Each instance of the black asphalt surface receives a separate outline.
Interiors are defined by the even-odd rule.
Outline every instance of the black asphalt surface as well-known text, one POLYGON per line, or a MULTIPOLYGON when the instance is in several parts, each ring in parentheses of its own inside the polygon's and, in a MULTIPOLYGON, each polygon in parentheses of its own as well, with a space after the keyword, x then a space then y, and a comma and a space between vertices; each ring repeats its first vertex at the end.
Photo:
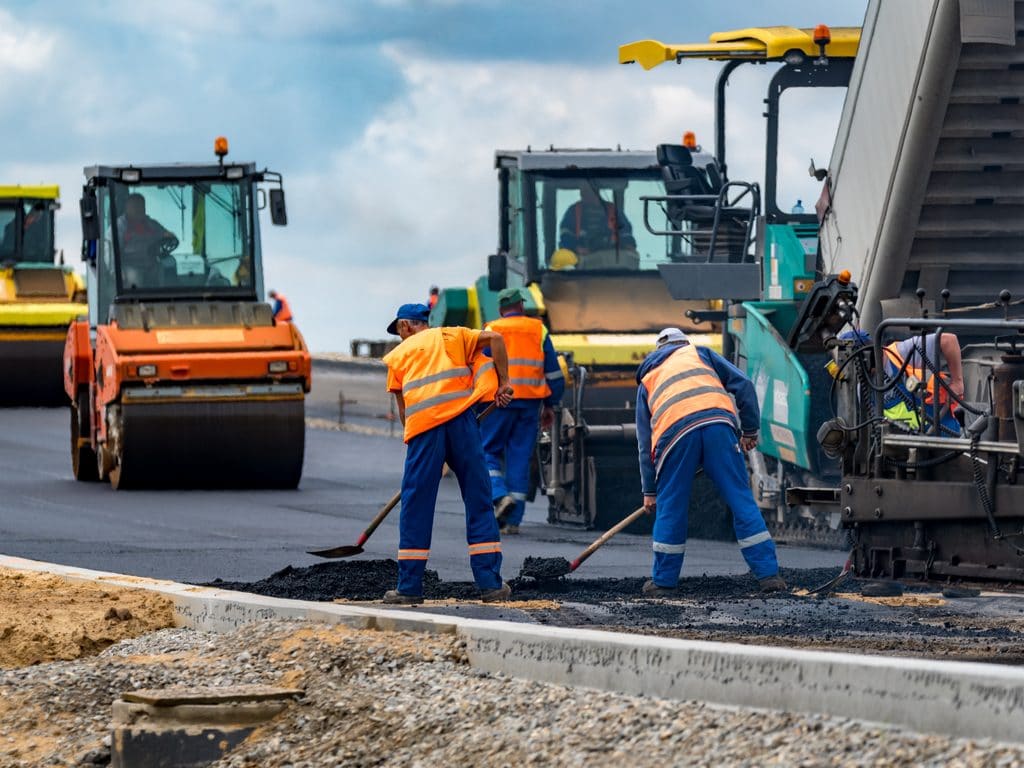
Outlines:
MULTIPOLYGON (((372 516, 400 486, 405 445, 396 437, 388 437, 389 422, 380 418, 382 378, 336 370, 317 379, 306 414, 325 423, 337 418, 338 390, 343 388, 347 398, 362 402, 350 406, 357 429, 374 434, 314 428, 307 429, 305 471, 298 491, 113 491, 107 484, 75 482, 70 471, 67 409, 0 409, 0 553, 102 570, 193 582, 259 580, 289 565, 299 567, 321 562, 304 551, 354 542, 372 516)), ((548 526, 543 496, 529 507, 521 535, 504 540, 506 578, 517 575, 526 556, 573 558, 596 537, 595 533, 548 526)), ((470 579, 461 504, 454 477, 441 482, 430 565, 444 580, 461 581, 470 579)), ((581 577, 644 577, 649 571, 650 545, 648 538, 620 535, 596 554, 576 573, 581 577)), ((687 552, 686 575, 742 574, 748 571, 734 543, 693 541, 687 552)), ((839 553, 780 546, 780 560, 785 568, 838 567, 844 556, 839 553)), ((397 552, 397 508, 370 540, 361 559, 394 558, 397 552)))

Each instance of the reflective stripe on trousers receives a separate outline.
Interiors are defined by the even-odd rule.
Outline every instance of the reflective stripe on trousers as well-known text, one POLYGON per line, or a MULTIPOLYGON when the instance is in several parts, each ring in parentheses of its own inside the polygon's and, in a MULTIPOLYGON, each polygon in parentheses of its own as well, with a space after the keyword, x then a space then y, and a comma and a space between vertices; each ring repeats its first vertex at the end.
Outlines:
POLYGON ((492 501, 508 494, 517 502, 506 518, 509 525, 520 525, 525 512, 525 501, 529 486, 529 465, 536 443, 539 425, 540 401, 526 405, 521 401, 513 406, 497 410, 479 424, 486 458, 490 472, 492 501))

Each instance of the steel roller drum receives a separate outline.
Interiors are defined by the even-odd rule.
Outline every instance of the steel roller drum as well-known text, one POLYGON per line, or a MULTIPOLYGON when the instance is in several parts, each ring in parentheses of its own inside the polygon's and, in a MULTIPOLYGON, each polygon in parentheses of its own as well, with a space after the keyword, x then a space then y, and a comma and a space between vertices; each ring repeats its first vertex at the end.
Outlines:
POLYGON ((121 463, 112 476, 118 488, 265 488, 292 489, 298 485, 302 473, 305 434, 304 401, 299 397, 287 399, 240 399, 228 401, 185 399, 180 402, 142 402, 126 400, 121 407, 121 463))
POLYGON ((0 340, 0 405, 9 406, 53 406, 68 404, 68 399, 63 387, 62 363, 64 348, 64 337, 57 340, 0 340))

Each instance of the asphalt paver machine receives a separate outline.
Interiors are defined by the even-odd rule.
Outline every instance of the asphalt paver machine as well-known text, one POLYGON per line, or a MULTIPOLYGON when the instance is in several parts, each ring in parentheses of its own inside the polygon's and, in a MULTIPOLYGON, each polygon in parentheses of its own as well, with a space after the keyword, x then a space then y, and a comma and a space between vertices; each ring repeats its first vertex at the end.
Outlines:
POLYGON ((72 323, 66 338, 64 382, 71 407, 70 441, 73 471, 78 480, 108 480, 115 489, 143 487, 295 487, 301 479, 305 438, 304 399, 311 382, 311 360, 295 323, 277 321, 264 301, 259 208, 268 203, 273 224, 287 223, 281 175, 246 163, 226 161, 227 140, 216 140, 216 162, 139 165, 98 165, 86 168, 81 207, 84 258, 88 267, 88 319, 72 323))
POLYGON ((0 186, 0 364, 4 372, 0 380, 0 405, 55 405, 64 403, 61 368, 65 338, 69 324, 87 312, 85 282, 71 267, 55 261, 54 218, 59 206, 59 188, 55 185, 20 186, 0 186))
POLYGON ((831 356, 826 344, 850 318, 857 293, 849 275, 826 274, 819 259, 817 218, 814 212, 784 211, 778 203, 781 105, 783 95, 792 89, 847 88, 861 36, 859 28, 829 28, 822 25, 812 30, 787 27, 751 28, 715 34, 705 43, 670 45, 648 39, 620 47, 620 63, 639 63, 647 70, 664 63, 704 59, 724 62, 716 86, 716 146, 710 162, 691 154, 685 147, 662 145, 658 153, 667 193, 645 199, 644 228, 674 244, 691 244, 691 253, 658 266, 674 297, 681 300, 726 299, 729 305, 711 318, 726 323, 723 352, 753 380, 762 412, 759 449, 748 453, 752 488, 772 533, 781 540, 836 547, 846 542, 835 506, 813 504, 814 488, 830 486, 839 475, 838 463, 826 455, 816 441, 817 428, 827 415, 830 376, 825 367, 831 356), (764 184, 730 177, 726 160, 726 91, 731 77, 740 66, 761 64, 773 67, 765 100, 766 138, 764 184), (810 501, 787 505, 786 490, 795 487, 809 488, 810 501), (743 238, 736 233, 748 232, 753 220, 753 237, 743 238))

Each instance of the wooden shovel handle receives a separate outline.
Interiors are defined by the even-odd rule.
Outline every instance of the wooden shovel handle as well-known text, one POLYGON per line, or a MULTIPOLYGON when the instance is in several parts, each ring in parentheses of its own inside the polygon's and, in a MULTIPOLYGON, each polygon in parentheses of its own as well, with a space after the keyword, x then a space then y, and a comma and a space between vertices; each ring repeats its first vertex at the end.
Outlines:
POLYGON ((646 512, 646 508, 641 506, 603 534, 581 553, 573 562, 570 567, 570 571, 574 571, 597 550, 618 533, 635 521, 646 512))

